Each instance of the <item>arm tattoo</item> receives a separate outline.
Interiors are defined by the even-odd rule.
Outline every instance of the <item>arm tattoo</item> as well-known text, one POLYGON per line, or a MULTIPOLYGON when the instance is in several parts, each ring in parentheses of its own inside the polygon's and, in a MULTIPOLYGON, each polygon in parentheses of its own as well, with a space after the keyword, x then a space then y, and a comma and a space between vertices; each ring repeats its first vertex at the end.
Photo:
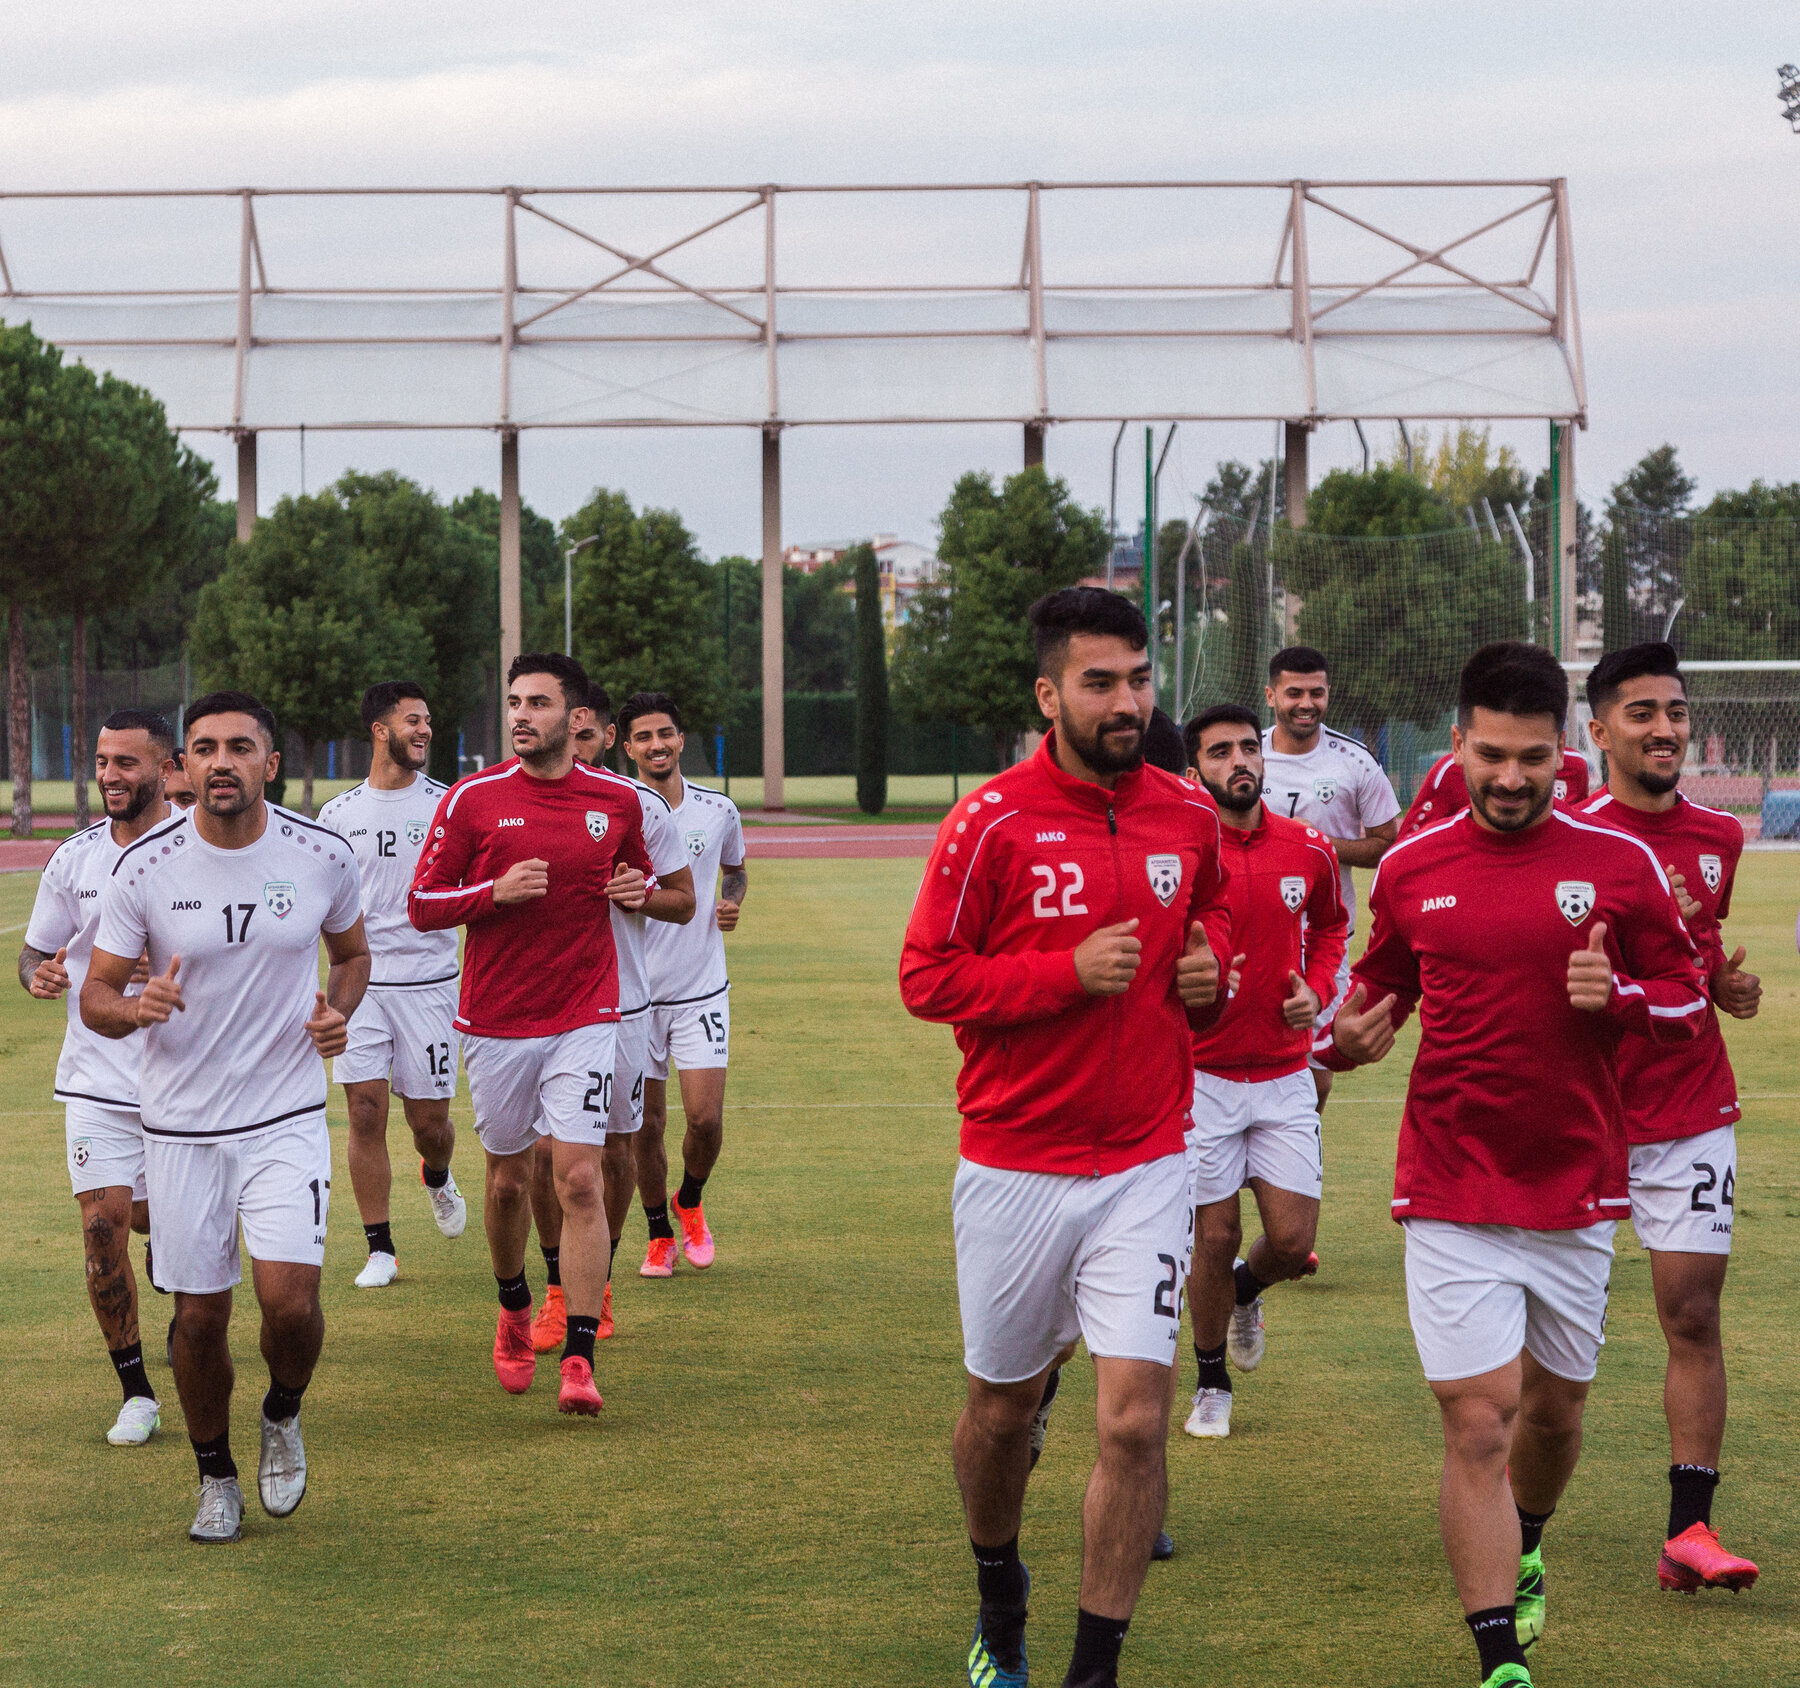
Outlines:
POLYGON ((22 987, 29 991, 34 974, 40 963, 51 958, 50 953, 42 952, 26 945, 21 948, 18 960, 18 974, 22 987))
POLYGON ((741 906, 747 891, 748 878, 746 865, 740 864, 735 867, 727 867, 721 872, 720 899, 741 906))

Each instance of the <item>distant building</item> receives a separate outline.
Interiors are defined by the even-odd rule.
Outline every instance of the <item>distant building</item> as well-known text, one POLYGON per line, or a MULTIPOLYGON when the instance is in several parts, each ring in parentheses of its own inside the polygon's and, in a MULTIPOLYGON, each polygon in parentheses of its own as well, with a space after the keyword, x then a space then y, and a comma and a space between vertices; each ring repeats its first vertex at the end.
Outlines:
MULTIPOLYGON (((897 627, 905 623, 920 589, 936 578, 940 559, 923 546, 891 534, 875 534, 867 540, 875 552, 879 567, 884 625, 890 638, 897 627)), ((784 548, 783 564, 809 574, 826 565, 840 560, 854 545, 864 541, 848 540, 794 545, 784 548)))

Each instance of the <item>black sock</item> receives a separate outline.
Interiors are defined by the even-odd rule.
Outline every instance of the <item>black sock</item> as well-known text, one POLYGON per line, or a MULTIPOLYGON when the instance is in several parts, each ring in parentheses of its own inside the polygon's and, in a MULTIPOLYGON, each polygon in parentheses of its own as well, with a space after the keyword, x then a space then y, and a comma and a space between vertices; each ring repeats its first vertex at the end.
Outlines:
POLYGON ((1234 1267, 1235 1303, 1239 1307, 1249 1305, 1270 1286, 1255 1275, 1246 1261, 1240 1261, 1234 1267))
POLYGON ((264 1398, 262 1408, 263 1416, 272 1422, 280 1423, 292 1418, 299 1412, 305 1385, 298 1389, 291 1389, 281 1384, 271 1375, 269 1388, 264 1398))
POLYGON ((560 1286, 560 1272, 559 1267, 560 1247, 540 1247, 547 1273, 547 1286, 560 1286))
POLYGON ((1671 1500, 1668 1535, 1671 1540, 1697 1522, 1710 1525, 1712 1500, 1720 1475, 1716 1469, 1695 1464, 1673 1464, 1669 1469, 1671 1500))
POLYGON ((596 1317, 570 1314, 567 1321, 563 1361, 575 1357, 583 1359, 592 1367, 598 1321, 596 1317))
POLYGON ((148 1382, 140 1341, 123 1348, 109 1351, 109 1355, 115 1367, 126 1400, 139 1396, 154 1399, 154 1392, 148 1382))
POLYGON ((532 1297, 525 1274, 521 1271, 517 1276, 511 1279, 496 1278, 499 1302, 502 1308, 515 1313, 529 1310, 532 1304, 532 1297))
POLYGON ((970 1540, 976 1564, 983 1634, 990 1652, 1003 1670, 1017 1672, 1021 1662, 1024 1625, 1026 1619, 1027 1577, 1018 1552, 1017 1534, 1007 1542, 990 1548, 970 1540))
POLYGON ((1064 1680, 1064 1688, 1116 1688, 1118 1658, 1130 1620, 1103 1617, 1079 1608, 1074 1648, 1069 1668, 1064 1680))
POLYGON ((447 1164, 443 1169, 433 1169, 427 1164, 422 1163, 422 1176, 424 1185, 431 1189, 441 1189, 449 1182, 450 1170, 447 1164))
POLYGON ((373 1225, 365 1224, 363 1228, 370 1255, 378 1252, 396 1256, 396 1250, 391 1234, 390 1221, 383 1221, 373 1225))
POLYGON ((676 1203, 684 1209, 692 1210, 701 1204, 704 1184, 706 1180, 704 1176, 698 1177, 684 1169, 684 1175, 676 1196, 676 1203))
POLYGON ((1201 1350, 1196 1343, 1195 1350, 1198 1367, 1198 1387, 1223 1390, 1229 1393, 1232 1389, 1232 1382, 1226 1365, 1225 1346, 1222 1342, 1218 1347, 1210 1350, 1201 1350))
POLYGON ((1502 1665, 1508 1663, 1526 1665, 1526 1657, 1517 1637, 1514 1604, 1509 1604, 1465 1615, 1479 1652, 1481 1675, 1483 1682, 1502 1665))
POLYGON ((614 1235, 611 1239, 610 1244, 609 1261, 607 1275, 607 1280, 610 1284, 614 1262, 621 1242, 620 1236, 614 1235))
POLYGON ((654 1208, 646 1204, 644 1208, 650 1239, 664 1238, 673 1239, 673 1233, 668 1212, 668 1204, 666 1200, 654 1208))
POLYGON ((1541 1515, 1530 1513, 1519 1507, 1514 1502, 1521 1528, 1522 1554, 1530 1554, 1540 1546, 1545 1526, 1554 1513, 1554 1508, 1541 1515))
POLYGON ((192 1442, 201 1478, 235 1478, 238 1474, 229 1446, 229 1431, 208 1442, 192 1442))

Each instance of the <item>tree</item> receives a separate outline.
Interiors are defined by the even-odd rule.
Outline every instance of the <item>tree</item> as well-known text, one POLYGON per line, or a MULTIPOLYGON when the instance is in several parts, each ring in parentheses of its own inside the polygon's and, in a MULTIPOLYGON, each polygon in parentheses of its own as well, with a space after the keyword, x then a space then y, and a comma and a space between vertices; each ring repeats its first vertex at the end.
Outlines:
POLYGON ((1339 469, 1326 475, 1307 499, 1307 530, 1317 533, 1347 537, 1389 537, 1444 532, 1456 526, 1450 503, 1417 475, 1383 462, 1366 473, 1339 469))
MULTIPOLYGON (((563 608, 563 556, 555 524, 527 504, 521 504, 521 554, 522 650, 560 650, 562 646, 563 608)), ((492 541, 493 586, 489 595, 495 630, 493 648, 496 664, 498 649, 498 546, 501 503, 496 495, 479 487, 453 502, 450 514, 492 541)))
POLYGON ((1739 520, 1800 520, 1800 481, 1769 484, 1758 478, 1745 490, 1723 490, 1715 494, 1700 514, 1706 517, 1739 520))
POLYGON ((1283 520, 1286 514, 1284 477, 1273 460, 1265 459, 1254 469, 1236 459, 1219 462, 1201 497, 1201 504, 1211 514, 1248 522, 1254 514, 1259 521, 1269 515, 1269 495, 1272 479, 1274 490, 1274 520, 1283 520))
POLYGON ((279 725, 301 741, 302 806, 312 809, 315 746, 359 728, 361 693, 377 678, 429 671, 431 644, 416 615, 384 601, 378 581, 357 548, 355 522, 338 497, 330 492, 282 499, 272 514, 258 522, 248 543, 235 545, 225 571, 200 596, 193 641, 201 685, 251 691, 275 712, 279 725))
POLYGON ((1612 487, 1608 499, 1601 568, 1602 629, 1605 648, 1610 651, 1644 639, 1663 637, 1683 599, 1682 577, 1687 530, 1676 519, 1688 509, 1697 484, 1681 470, 1675 447, 1666 443, 1648 453, 1612 487))
POLYGON ((1004 762, 1014 740, 1040 720, 1033 696, 1036 664, 1026 610, 1041 594, 1071 585, 1103 568, 1108 544, 1106 522, 1099 511, 1079 508, 1065 484, 1035 465, 1007 478, 998 491, 987 473, 967 473, 956 483, 940 520, 940 571, 937 581, 922 589, 896 640, 893 668, 894 687, 908 715, 921 722, 954 722, 988 734, 1004 762))
MULTIPOLYGON (((1497 514, 1507 502, 1522 507, 1529 493, 1529 482, 1515 452, 1508 445, 1492 448, 1490 430, 1465 421, 1446 428, 1434 449, 1429 428, 1421 428, 1414 438, 1412 473, 1440 497, 1459 520, 1464 509, 1473 509, 1479 518, 1484 498, 1497 514)), ((1397 441, 1386 462, 1390 468, 1405 470, 1405 447, 1397 441)))
MULTIPOLYGON (((855 667, 855 604, 850 590, 852 573, 847 556, 807 573, 787 565, 783 569, 783 608, 785 651, 785 686, 789 693, 851 691, 855 667)), ((727 556, 712 566, 713 625, 723 645, 725 630, 725 583, 730 580, 729 684, 734 692, 754 691, 761 685, 761 563, 743 556, 727 556)))
POLYGON ((880 814, 886 806, 889 702, 885 630, 882 612, 879 564, 871 544, 853 546, 842 561, 853 573, 855 586, 856 696, 855 735, 857 805, 863 812, 874 815, 880 814))
POLYGON ((128 603, 95 612, 92 621, 95 667, 100 668, 146 669, 179 661, 186 651, 200 591, 222 572, 235 539, 236 503, 213 498, 199 506, 186 545, 178 552, 152 592, 128 603))

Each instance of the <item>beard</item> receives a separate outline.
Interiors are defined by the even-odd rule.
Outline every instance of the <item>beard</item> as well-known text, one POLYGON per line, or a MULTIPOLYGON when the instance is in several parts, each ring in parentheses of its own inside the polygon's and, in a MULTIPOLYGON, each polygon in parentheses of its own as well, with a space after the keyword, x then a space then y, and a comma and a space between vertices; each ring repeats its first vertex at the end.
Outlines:
POLYGON ((1554 796, 1554 784, 1539 789, 1531 787, 1529 806, 1518 819, 1503 818, 1493 813, 1488 804, 1490 786, 1470 786, 1471 802, 1487 823, 1497 831, 1510 832, 1525 830, 1541 819, 1552 803, 1554 796))
POLYGON ((410 742, 390 735, 386 745, 387 756, 394 765, 409 773, 416 773, 423 769, 428 759, 429 751, 415 752, 410 742))
POLYGON ((260 783, 254 793, 243 781, 238 780, 231 791, 214 794, 210 777, 199 789, 199 806, 217 817, 231 817, 245 812, 261 797, 263 788, 260 783))
POLYGON ((1647 768, 1636 772, 1632 777, 1635 781, 1647 794, 1658 797, 1664 796, 1676 789, 1680 781, 1680 774, 1665 774, 1652 771, 1647 768))
POLYGON ((1097 774, 1108 776, 1133 771, 1143 764, 1144 726, 1136 715, 1110 717, 1097 728, 1091 738, 1084 738, 1065 717, 1058 726, 1071 749, 1097 774), (1127 744, 1129 748, 1114 748, 1121 743, 1127 744), (1121 730, 1129 726, 1129 737, 1121 730))
POLYGON ((160 789, 160 778, 144 783, 129 786, 126 806, 121 812, 113 813, 103 791, 103 806, 107 808, 108 818, 123 823, 134 822, 157 797, 160 789))
POLYGON ((552 761, 559 758, 568 746, 570 738, 569 717, 567 713, 558 724, 541 730, 537 744, 531 748, 517 751, 520 761, 534 765, 552 761))
POLYGON ((1233 791, 1229 782, 1223 786, 1216 784, 1202 776, 1202 784, 1214 800, 1217 806, 1236 814, 1248 814, 1261 800, 1261 786, 1253 781, 1247 791, 1233 791))

